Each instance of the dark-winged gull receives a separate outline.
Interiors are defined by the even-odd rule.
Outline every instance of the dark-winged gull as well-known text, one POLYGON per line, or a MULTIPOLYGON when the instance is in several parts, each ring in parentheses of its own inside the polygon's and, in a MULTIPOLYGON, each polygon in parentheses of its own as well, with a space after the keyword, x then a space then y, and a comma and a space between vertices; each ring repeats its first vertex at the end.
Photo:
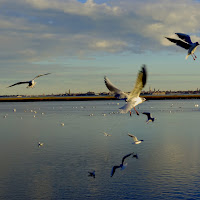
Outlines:
POLYGON ((114 86, 106 76, 105 75, 104 80, 105 84, 109 90, 113 93, 114 93, 115 97, 122 99, 125 99, 126 103, 123 107, 119 108, 121 113, 125 113, 129 112, 133 107, 138 116, 139 115, 138 111, 135 108, 137 105, 142 103, 147 99, 139 97, 140 94, 146 83, 147 79, 147 74, 146 67, 144 64, 141 68, 141 70, 139 71, 135 85, 135 86, 131 92, 130 93, 130 94, 124 92, 114 86))
POLYGON ((178 46, 179 46, 187 50, 188 50, 188 55, 187 53, 186 60, 190 54, 193 58, 194 61, 197 58, 195 54, 194 53, 196 49, 199 44, 198 42, 193 43, 191 40, 190 36, 186 34, 182 33, 175 33, 178 37, 182 39, 182 40, 175 39, 166 37, 165 38, 174 43, 178 46))
POLYGON ((132 158, 136 157, 134 158, 138 159, 138 157, 137 153, 135 154, 134 155, 134 151, 133 154, 132 158))
POLYGON ((7 88, 12 87, 16 85, 25 84, 29 83, 28 84, 27 88, 33 88, 36 84, 35 80, 34 82, 35 79, 45 75, 48 75, 52 73, 45 73, 47 74, 42 74, 37 76, 33 79, 29 81, 19 82, 16 83, 12 85, 8 86, 9 87, 7 88))
POLYGON ((128 157, 134 154, 132 153, 125 155, 122 159, 122 161, 120 165, 113 166, 112 170, 111 171, 111 178, 113 176, 117 168, 121 168, 121 170, 125 169, 127 165, 127 163, 124 164, 124 160, 128 157))
POLYGON ((146 115, 147 117, 147 122, 146 120, 147 123, 151 122, 155 122, 153 121, 157 118, 153 118, 151 114, 148 112, 143 112, 142 114, 146 115))
POLYGON ((143 141, 145 140, 138 140, 136 136, 133 135, 128 133, 128 137, 129 136, 133 139, 134 143, 132 144, 139 144, 143 141))
POLYGON ((95 170, 91 171, 93 172, 87 172, 89 173, 88 176, 90 176, 94 178, 95 178, 95 170))

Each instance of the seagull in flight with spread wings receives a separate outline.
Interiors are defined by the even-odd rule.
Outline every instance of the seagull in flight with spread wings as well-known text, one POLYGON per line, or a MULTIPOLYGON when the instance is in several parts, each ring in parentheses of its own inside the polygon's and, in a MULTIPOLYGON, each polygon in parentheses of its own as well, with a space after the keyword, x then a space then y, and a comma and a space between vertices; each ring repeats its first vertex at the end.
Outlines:
POLYGON ((130 156, 134 154, 132 153, 125 155, 122 159, 122 161, 120 165, 113 166, 112 170, 111 171, 111 178, 113 176, 117 168, 121 168, 121 170, 124 170, 126 168, 127 164, 127 163, 124 164, 125 159, 130 156))
POLYGON ((145 112, 141 113, 147 116, 147 122, 146 120, 147 124, 150 122, 155 122, 153 121, 157 118, 152 117, 151 113, 147 112, 145 112))
POLYGON ((128 94, 115 87, 106 76, 104 79, 105 84, 109 90, 113 93, 114 93, 115 97, 122 99, 125 99, 126 103, 123 107, 119 108, 121 113, 125 113, 129 112, 133 107, 138 116, 139 114, 139 113, 135 108, 137 105, 142 103, 147 99, 139 97, 140 94, 146 83, 147 79, 147 74, 146 67, 144 64, 141 68, 141 70, 139 71, 135 85, 135 86, 132 91, 128 94))
POLYGON ((95 178, 95 170, 94 170, 91 172, 88 171, 88 176, 90 176, 94 178, 95 178))
POLYGON ((28 84, 27 88, 33 88, 36 84, 35 80, 34 82, 35 79, 45 75, 48 75, 52 73, 47 73, 45 74, 41 74, 37 76, 33 79, 29 81, 19 82, 16 83, 12 85, 11 85, 7 87, 12 87, 16 85, 25 84, 29 83, 28 84))
POLYGON ((134 143, 132 144, 139 144, 143 141, 145 140, 138 140, 136 136, 133 135, 128 133, 128 137, 129 136, 133 139, 134 143))
POLYGON ((190 36, 186 34, 182 33, 175 33, 178 37, 182 39, 183 40, 179 40, 171 38, 165 37, 165 38, 174 43, 178 46, 179 46, 186 49, 187 51, 188 49, 188 54, 187 54, 185 59, 187 59, 190 54, 193 58, 194 61, 197 58, 195 54, 194 53, 196 49, 199 44, 198 42, 193 43, 191 40, 190 36))

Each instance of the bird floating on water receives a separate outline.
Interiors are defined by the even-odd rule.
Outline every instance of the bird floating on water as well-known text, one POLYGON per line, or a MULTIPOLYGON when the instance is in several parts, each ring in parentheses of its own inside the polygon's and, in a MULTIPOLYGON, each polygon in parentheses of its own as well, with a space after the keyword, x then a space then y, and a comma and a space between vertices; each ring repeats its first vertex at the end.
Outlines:
POLYGON ((186 34, 182 33, 175 33, 178 37, 182 39, 182 40, 175 39, 166 37, 165 38, 174 43, 178 46, 179 46, 187 50, 188 50, 188 54, 187 54, 185 59, 187 59, 190 54, 193 58, 194 61, 197 58, 195 54, 194 53, 196 49, 199 44, 198 42, 193 43, 191 40, 190 36, 186 34))
POLYGON ((33 88, 36 84, 35 80, 34 82, 35 79, 45 75, 48 75, 52 73, 45 73, 47 74, 42 74, 37 76, 33 79, 29 81, 19 82, 16 83, 12 85, 8 86, 9 87, 7 88, 12 87, 16 85, 25 84, 29 83, 28 84, 27 88, 33 88))
POLYGON ((134 142, 133 144, 139 144, 143 141, 145 140, 138 140, 136 136, 133 135, 128 133, 128 136, 132 137, 132 138, 134 142))
POLYGON ((150 122, 155 122, 153 121, 157 118, 153 118, 151 114, 148 112, 144 112, 141 114, 147 115, 147 122, 146 120, 147 124, 150 122))
POLYGON ((120 165, 113 166, 112 170, 111 171, 111 178, 113 176, 117 168, 121 168, 121 170, 124 170, 126 168, 127 164, 127 163, 124 164, 125 159, 130 156, 134 154, 132 153, 125 155, 122 159, 122 161, 120 165))
POLYGON ((143 89, 146 84, 147 78, 147 74, 146 67, 144 64, 141 68, 141 69, 138 74, 135 85, 133 89, 130 93, 130 94, 124 92, 114 86, 106 76, 105 75, 104 80, 105 84, 110 91, 114 94, 116 98, 123 99, 127 102, 126 103, 123 107, 119 108, 121 113, 126 113, 132 109, 133 107, 138 116, 139 114, 139 113, 135 108, 137 105, 142 103, 147 99, 139 97, 140 94, 142 89, 143 89))
POLYGON ((94 170, 91 172, 88 171, 89 174, 87 175, 92 177, 95 178, 95 170, 94 170))

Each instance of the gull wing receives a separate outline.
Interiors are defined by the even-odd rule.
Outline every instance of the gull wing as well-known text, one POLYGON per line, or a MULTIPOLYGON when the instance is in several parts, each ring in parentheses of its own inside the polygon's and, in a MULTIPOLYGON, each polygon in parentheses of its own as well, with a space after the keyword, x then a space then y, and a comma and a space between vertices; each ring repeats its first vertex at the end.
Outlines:
POLYGON ((111 178, 113 176, 117 168, 120 168, 120 166, 113 166, 112 170, 111 171, 111 178))
POLYGON ((52 73, 45 73, 47 74, 42 74, 35 77, 33 80, 35 80, 35 79, 40 77, 41 76, 48 75, 52 73))
POLYGON ((165 38, 174 43, 178 46, 179 46, 186 49, 187 51, 190 47, 190 44, 187 43, 180 40, 170 38, 166 37, 165 38))
POLYGON ((147 115, 148 119, 151 118, 151 114, 148 112, 144 112, 141 114, 143 114, 147 115))
POLYGON ((133 135, 128 133, 128 136, 132 137, 135 143, 136 142, 138 141, 137 137, 133 135))
POLYGON ((7 87, 12 87, 16 85, 25 84, 30 82, 28 81, 24 81, 26 82, 18 82, 12 85, 11 85, 7 87))
POLYGON ((109 79, 105 76, 104 79, 105 84, 109 91, 113 92, 114 93, 116 97, 121 98, 127 98, 128 95, 124 92, 119 89, 114 85, 113 85, 109 79))
POLYGON ((190 44, 192 44, 192 42, 190 36, 186 34, 180 33, 174 33, 178 35, 177 36, 186 42, 190 44))
POLYGON ((141 69, 138 74, 136 81, 135 86, 129 95, 127 101, 128 101, 134 97, 136 97, 140 95, 141 91, 144 87, 146 85, 147 77, 146 65, 143 65, 141 69))
POLYGON ((104 136, 111 136, 111 135, 105 132, 104 133, 103 132, 104 136))
POLYGON ((122 158, 122 166, 123 164, 125 159, 134 153, 131 153, 126 155, 122 158))
POLYGON ((120 113, 124 114, 131 110, 134 106, 135 104, 131 101, 128 102, 123 106, 118 109, 120 109, 120 113))

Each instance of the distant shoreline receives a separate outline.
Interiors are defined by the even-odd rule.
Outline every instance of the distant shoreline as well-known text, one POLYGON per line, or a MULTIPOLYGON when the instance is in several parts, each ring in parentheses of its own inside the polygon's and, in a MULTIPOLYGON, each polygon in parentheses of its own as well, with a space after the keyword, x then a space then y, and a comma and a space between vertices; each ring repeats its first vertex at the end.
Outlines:
MULTIPOLYGON (((0 97, 0 102, 27 102, 44 101, 85 101, 104 100, 118 100, 118 99, 112 96, 46 96, 42 97, 0 97)), ((141 97, 143 97, 147 99, 148 100, 160 100, 179 99, 200 99, 200 94, 180 94, 176 95, 141 95, 141 97)))

